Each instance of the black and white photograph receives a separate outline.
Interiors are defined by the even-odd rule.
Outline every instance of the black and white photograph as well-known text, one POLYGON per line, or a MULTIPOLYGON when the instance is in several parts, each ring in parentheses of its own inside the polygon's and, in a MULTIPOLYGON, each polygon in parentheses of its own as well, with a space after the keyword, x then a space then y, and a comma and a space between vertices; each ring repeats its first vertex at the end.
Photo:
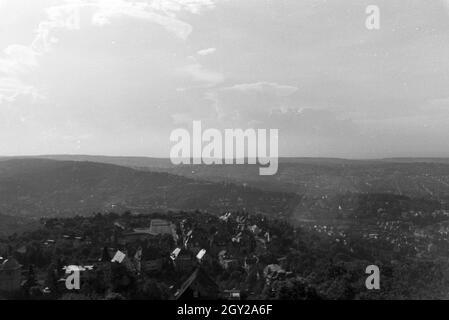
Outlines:
POLYGON ((0 300, 130 300, 169 301, 170 314, 198 317, 251 315, 268 316, 280 308, 275 301, 330 300, 449 300, 449 0, 0 0, 0 300))

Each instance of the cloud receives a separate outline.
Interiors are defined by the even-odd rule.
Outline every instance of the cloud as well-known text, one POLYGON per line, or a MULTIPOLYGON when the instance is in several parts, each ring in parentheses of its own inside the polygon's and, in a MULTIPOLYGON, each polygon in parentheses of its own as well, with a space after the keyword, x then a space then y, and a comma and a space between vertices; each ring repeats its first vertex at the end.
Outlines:
POLYGON ((237 84, 212 90, 206 93, 204 98, 212 103, 212 105, 222 122, 227 121, 234 124, 245 125, 249 123, 256 123, 266 117, 274 110, 284 108, 289 102, 289 96, 293 94, 298 88, 294 86, 278 84, 279 83, 262 81, 260 82, 237 84))
MULTIPOLYGON (((444 124, 448 118, 447 89, 449 82, 446 71, 449 64, 448 19, 443 0, 424 4, 417 0, 405 9, 398 1, 379 0, 379 6, 386 11, 379 32, 368 32, 364 26, 365 1, 343 0, 333 2, 313 0, 269 1, 262 6, 259 0, 229 0, 225 1, 195 0, 81 0, 69 1, 37 0, 30 6, 25 0, 11 1, 2 10, 0 37, 0 109, 11 128, 4 127, 1 136, 8 135, 16 125, 15 135, 24 137, 24 126, 29 126, 29 135, 20 142, 25 151, 41 144, 33 138, 48 127, 54 129, 54 139, 41 138, 51 148, 58 137, 92 133, 90 147, 98 152, 135 148, 129 142, 151 137, 163 148, 165 130, 171 130, 173 123, 179 124, 201 119, 217 127, 278 127, 291 136, 286 140, 286 149, 296 152, 294 145, 299 137, 308 136, 310 143, 309 155, 320 145, 324 155, 332 155, 332 151, 341 147, 349 154, 358 150, 385 150, 384 144, 393 150, 408 139, 412 146, 414 139, 403 137, 399 133, 426 132, 443 144, 448 132, 444 124), (355 126, 372 137, 383 135, 382 143, 372 143, 359 134, 355 126), (38 97, 39 92, 45 92, 45 102, 32 104, 29 97, 38 97), (19 116, 26 116, 26 124, 20 123, 19 116), (119 136, 124 144, 116 143, 119 136), (12 117, 12 108, 18 116, 12 117)), ((154 152, 145 140, 135 153, 154 152)), ((62 140, 57 150, 64 153, 69 149, 62 140)))
POLYGON ((211 9, 215 8, 215 3, 211 0, 166 0, 164 1, 153 1, 153 6, 157 6, 157 7, 161 6, 162 9, 168 11, 179 11, 183 10, 189 12, 193 14, 197 14, 201 13, 204 9, 211 9))
POLYGON ((32 48, 26 46, 13 44, 7 47, 4 51, 4 58, 0 58, 0 103, 5 102, 11 102, 20 95, 31 95, 33 99, 34 99, 40 96, 35 88, 31 85, 25 83, 20 79, 37 66, 36 53, 32 48))
POLYGON ((216 51, 216 48, 206 48, 208 49, 203 49, 198 51, 197 54, 201 56, 205 56, 213 53, 216 51))
POLYGON ((46 19, 40 22, 35 33, 37 34, 31 45, 34 50, 42 53, 48 51, 52 45, 56 43, 57 39, 54 34, 52 34, 55 29, 78 30, 80 29, 80 10, 88 5, 84 2, 69 2, 63 5, 55 6, 45 9, 46 19))
POLYGON ((194 81, 200 83, 201 86, 206 87, 212 87, 224 81, 224 77, 221 73, 209 70, 204 67, 200 64, 196 62, 194 62, 183 67, 179 69, 179 73, 186 76, 190 78, 194 81))
POLYGON ((43 45, 44 49, 56 39, 50 35, 54 28, 64 28, 70 30, 76 30, 80 28, 80 18, 82 10, 87 9, 93 12, 91 19, 91 23, 96 26, 103 26, 109 24, 115 19, 126 17, 145 20, 160 25, 176 36, 184 40, 189 36, 192 31, 192 26, 177 17, 177 13, 186 12, 193 14, 198 14, 205 9, 210 9, 214 7, 213 1, 207 0, 163 0, 144 2, 146 1, 104 0, 82 0, 78 1, 68 1, 65 5, 54 6, 46 9, 47 19, 40 23, 37 31, 38 35, 34 42, 34 46, 43 45))
MULTIPOLYGON (((38 24, 35 37, 28 46, 16 44, 9 45, 4 51, 4 57, 0 57, 0 91, 2 95, 2 101, 15 99, 18 95, 37 91, 37 89, 30 90, 32 84, 26 84, 18 77, 29 72, 34 68, 38 67, 38 57, 50 51, 54 45, 58 43, 55 31, 60 30, 76 31, 81 29, 81 17, 87 14, 91 16, 90 22, 94 26, 100 27, 112 23, 115 19, 119 19, 124 17, 143 20, 159 25, 178 38, 186 40, 193 30, 192 26, 177 17, 177 13, 186 12, 192 14, 200 14, 203 10, 214 8, 214 3, 210 0, 169 0, 147 1, 103 0, 68 0, 64 4, 50 7, 44 9, 46 18, 38 24)), ((221 75, 204 69, 199 63, 186 66, 185 70, 196 81, 216 83, 223 81, 221 75)))
POLYGON ((15 100, 19 95, 28 95, 35 99, 41 97, 41 96, 33 86, 30 86, 24 83, 20 80, 13 78, 0 78, 0 103, 5 102, 11 102, 15 100))
POLYGON ((32 70, 38 67, 38 57, 45 53, 50 49, 50 45, 55 43, 57 39, 51 35, 51 31, 56 28, 65 28, 71 30, 78 28, 77 19, 78 15, 79 3, 69 3, 64 5, 56 7, 51 7, 45 10, 46 16, 46 20, 39 23, 36 31, 36 35, 29 45, 13 44, 9 45, 4 51, 4 57, 0 59, 0 71, 2 74, 0 81, 0 91, 1 97, 0 102, 5 101, 12 101, 20 95, 30 95, 34 98, 42 96, 36 87, 30 84, 26 84, 22 78, 26 78, 32 70))
POLYGON ((92 18, 93 25, 102 26, 110 23, 113 18, 127 17, 145 20, 155 23, 161 26, 178 37, 184 40, 189 36, 192 31, 192 26, 176 18, 175 12, 182 10, 182 6, 166 6, 156 7, 144 2, 111 1, 111 3, 102 1, 101 3, 97 5, 97 11, 92 18))
POLYGON ((37 62, 36 58, 37 54, 33 49, 28 46, 19 45, 15 44, 7 47, 4 51, 7 56, 17 67, 15 72, 26 71, 21 68, 32 68, 37 66, 37 62))
POLYGON ((231 91, 250 92, 272 94, 276 96, 287 96, 293 93, 299 89, 295 86, 285 85, 281 85, 276 83, 270 82, 257 82, 255 83, 251 83, 237 84, 233 86, 222 88, 221 91, 231 91))

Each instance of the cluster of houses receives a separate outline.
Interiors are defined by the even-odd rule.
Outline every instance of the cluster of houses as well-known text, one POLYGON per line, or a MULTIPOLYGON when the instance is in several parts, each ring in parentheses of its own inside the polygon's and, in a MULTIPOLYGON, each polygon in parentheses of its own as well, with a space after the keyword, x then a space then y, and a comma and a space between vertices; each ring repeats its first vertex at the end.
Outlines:
MULTIPOLYGON (((121 223, 117 221, 113 224, 121 231, 116 238, 119 245, 128 246, 145 243, 161 249, 155 256, 143 254, 144 250, 140 246, 130 258, 125 251, 116 251, 111 261, 126 265, 129 270, 139 273, 155 272, 160 271, 168 260, 176 272, 190 274, 187 279, 178 285, 173 286, 173 299, 194 298, 215 298, 219 297, 233 299, 240 297, 240 291, 233 288, 219 288, 201 265, 216 259, 223 270, 230 270, 242 268, 248 272, 259 264, 258 254, 263 254, 267 250, 266 245, 272 240, 269 232, 250 222, 247 216, 227 213, 219 217, 218 224, 210 217, 201 220, 184 218, 179 220, 176 224, 167 220, 157 219, 152 219, 149 228, 135 228, 130 231, 121 223), (168 241, 161 243, 161 236, 165 236, 168 241), (171 251, 162 257, 159 252, 166 252, 171 251), (152 239, 158 242, 153 244, 152 239)), ((260 272, 257 276, 275 279, 276 275, 284 272, 281 267, 272 264, 273 268, 279 267, 279 272, 260 272)))
MULTIPOLYGON (((340 226, 304 222, 302 226, 308 229, 331 239, 350 248, 350 238, 354 235, 369 242, 372 242, 379 246, 388 245, 391 247, 393 252, 407 252, 420 257, 443 253, 449 251, 449 227, 446 222, 432 223, 424 227, 416 225, 408 220, 379 220, 372 224, 340 226)), ((401 215, 402 219, 416 217, 442 217, 448 215, 447 210, 437 210, 430 213, 426 213, 411 210, 401 215)))
MULTIPOLYGON (((168 281, 172 299, 190 299, 194 298, 209 299, 221 298, 228 299, 239 299, 241 295, 239 288, 218 286, 216 282, 218 274, 211 271, 210 265, 218 265, 222 271, 231 273, 236 271, 256 274, 257 279, 269 285, 274 280, 283 279, 292 275, 285 267, 282 258, 276 263, 262 262, 260 257, 266 255, 270 244, 278 238, 267 228, 263 217, 228 212, 218 217, 207 215, 203 218, 178 215, 166 219, 160 218, 136 220, 119 217, 105 225, 98 234, 69 235, 62 222, 52 222, 51 230, 59 230, 53 233, 54 239, 41 239, 40 246, 54 253, 60 244, 64 244, 68 248, 80 248, 79 252, 88 247, 99 254, 94 260, 90 255, 76 258, 68 256, 59 260, 51 272, 57 283, 57 292, 67 292, 66 281, 70 274, 76 271, 81 275, 81 283, 96 273, 99 268, 111 270, 116 266, 121 266, 137 279, 158 278, 169 270, 173 276, 168 281)), ((11 292, 22 289, 27 274, 21 270, 21 266, 12 258, 0 260, 0 291, 7 291, 11 292)), ((53 288, 42 278, 37 283, 42 293, 51 295, 53 288)), ((20 256, 28 252, 27 244, 18 243, 14 252, 20 256)), ((123 284, 129 283, 129 279, 123 278, 123 284)))

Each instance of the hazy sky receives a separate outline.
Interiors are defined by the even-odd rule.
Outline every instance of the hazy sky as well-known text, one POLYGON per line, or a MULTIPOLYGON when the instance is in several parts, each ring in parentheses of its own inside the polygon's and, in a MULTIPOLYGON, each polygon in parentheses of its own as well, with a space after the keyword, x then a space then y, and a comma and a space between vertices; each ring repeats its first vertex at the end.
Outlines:
POLYGON ((170 0, 148 1, 105 0, 92 1, 0 0, 0 155, 71 153, 168 157, 170 148, 169 134, 173 129, 191 125, 193 120, 202 120, 205 127, 224 128, 278 128, 280 132, 280 154, 286 156, 373 157, 408 156, 449 156, 449 1, 407 0, 170 0), (378 5, 381 13, 381 30, 370 31, 365 28, 365 9, 368 4, 378 5))

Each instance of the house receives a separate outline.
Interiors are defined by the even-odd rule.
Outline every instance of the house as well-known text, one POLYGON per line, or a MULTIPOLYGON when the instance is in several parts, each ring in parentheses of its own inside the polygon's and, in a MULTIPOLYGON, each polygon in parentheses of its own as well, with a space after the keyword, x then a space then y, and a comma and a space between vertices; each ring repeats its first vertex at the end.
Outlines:
POLYGON ((122 230, 123 230, 127 229, 123 226, 124 225, 119 222, 117 220, 115 223, 114 221, 114 226, 122 230))
POLYGON ((176 232, 176 226, 172 223, 168 221, 160 219, 152 219, 150 225, 150 233, 153 235, 160 235, 167 234, 172 236, 174 241, 176 242, 178 240, 178 236, 176 232))
POLYGON ((239 267, 240 265, 240 261, 237 259, 221 259, 223 260, 219 260, 219 262, 222 267, 227 270, 230 269, 235 269, 239 267))
POLYGON ((176 231, 176 227, 170 222, 165 220, 159 219, 152 219, 149 228, 136 228, 132 230, 134 231, 123 233, 122 238, 120 242, 121 244, 125 244, 130 243, 137 241, 143 241, 151 238, 156 236, 165 235, 169 235, 174 238, 172 239, 176 242, 178 238, 176 231))
POLYGON ((132 243, 136 241, 143 241, 150 238, 151 236, 150 229, 148 228, 137 228, 133 230, 134 231, 124 233, 123 232, 122 237, 119 242, 120 244, 125 245, 129 243, 132 243))
POLYGON ((241 300, 241 294, 240 290, 234 289, 230 290, 224 290, 222 294, 222 298, 228 300, 241 300))
POLYGON ((206 253, 206 250, 205 249, 201 249, 196 256, 196 258, 199 260, 197 261, 201 261, 206 253))
POLYGON ((194 271, 180 287, 180 288, 176 290, 172 298, 174 300, 193 300, 197 299, 202 300, 211 300, 219 298, 219 288, 217 284, 212 280, 202 268, 198 267, 194 271))
POLYGON ((271 264, 269 265, 268 265, 264 268, 263 273, 267 283, 269 283, 273 280, 279 279, 283 279, 287 276, 291 276, 292 272, 286 272, 280 265, 276 264, 271 264))
POLYGON ((230 269, 234 269, 239 267, 240 266, 240 262, 238 259, 234 259, 229 255, 228 254, 226 250, 223 250, 219 252, 218 257, 218 261, 219 263, 222 267, 223 268, 227 270, 230 269))
POLYGON ((175 261, 181 251, 181 248, 177 248, 171 253, 170 258, 174 261, 175 261))
POLYGON ((218 218, 222 221, 227 222, 229 218, 230 218, 232 214, 229 212, 221 216, 218 218))
POLYGON ((132 260, 124 253, 118 250, 117 251, 112 260, 111 261, 112 263, 123 264, 129 271, 133 272, 137 272, 137 269, 132 260))
POLYGON ((253 226, 249 226, 248 228, 254 235, 258 235, 263 231, 256 225, 251 225, 253 226))
POLYGON ((20 289, 21 281, 21 266, 16 260, 12 258, 7 258, 9 259, 4 260, 0 267, 0 291, 8 292, 12 292, 16 291, 20 289))
POLYGON ((111 262, 115 262, 122 263, 126 257, 126 256, 127 255, 122 252, 118 250, 111 261, 111 262))
POLYGON ((196 258, 195 257, 191 251, 186 250, 182 250, 177 256, 175 260, 173 261, 175 268, 178 272, 188 272, 192 270, 197 264, 196 258))
POLYGON ((271 275, 279 273, 284 271, 281 266, 280 266, 277 264, 269 264, 271 265, 267 265, 264 269, 264 276, 267 277, 271 275))

